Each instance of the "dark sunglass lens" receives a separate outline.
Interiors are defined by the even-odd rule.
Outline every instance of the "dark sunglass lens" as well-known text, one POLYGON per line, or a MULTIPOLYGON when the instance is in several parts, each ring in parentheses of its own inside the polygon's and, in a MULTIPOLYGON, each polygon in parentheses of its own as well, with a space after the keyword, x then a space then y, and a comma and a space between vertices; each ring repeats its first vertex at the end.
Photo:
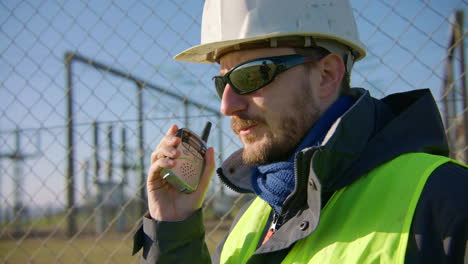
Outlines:
POLYGON ((218 94, 221 99, 226 85, 226 83, 223 78, 224 77, 218 76, 214 76, 216 77, 213 77, 215 83, 215 87, 218 94))
POLYGON ((229 77, 230 81, 241 94, 249 93, 259 88, 264 86, 270 82, 274 77, 276 70, 276 65, 270 60, 257 60, 244 64, 240 66, 230 73, 229 77))

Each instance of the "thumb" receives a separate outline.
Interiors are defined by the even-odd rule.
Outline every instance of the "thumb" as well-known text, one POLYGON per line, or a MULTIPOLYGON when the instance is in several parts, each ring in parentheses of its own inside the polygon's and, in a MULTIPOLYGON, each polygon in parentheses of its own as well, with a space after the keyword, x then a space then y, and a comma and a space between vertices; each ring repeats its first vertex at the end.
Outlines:
POLYGON ((205 166, 203 174, 202 174, 198 188, 199 191, 205 192, 207 189, 213 174, 215 165, 214 156, 214 150, 211 146, 210 148, 208 148, 206 153, 205 156, 205 166))

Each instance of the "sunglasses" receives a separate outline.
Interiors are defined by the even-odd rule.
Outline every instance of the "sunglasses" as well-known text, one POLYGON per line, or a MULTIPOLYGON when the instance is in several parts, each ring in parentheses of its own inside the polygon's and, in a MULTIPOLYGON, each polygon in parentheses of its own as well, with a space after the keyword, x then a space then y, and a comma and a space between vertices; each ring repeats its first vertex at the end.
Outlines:
POLYGON ((226 84, 229 84, 237 94, 242 95, 248 94, 264 87, 269 84, 281 73, 295 66, 318 60, 323 57, 313 57, 294 54, 293 55, 277 56, 275 57, 261 58, 245 62, 235 67, 222 76, 214 76, 213 78, 218 95, 221 99, 224 92, 226 84))

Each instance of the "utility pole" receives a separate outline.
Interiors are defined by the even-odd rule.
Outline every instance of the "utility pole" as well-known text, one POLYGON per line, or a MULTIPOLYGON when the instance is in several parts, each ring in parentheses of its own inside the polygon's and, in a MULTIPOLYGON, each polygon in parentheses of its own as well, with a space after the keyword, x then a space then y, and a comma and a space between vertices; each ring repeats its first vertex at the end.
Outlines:
POLYGON ((33 158, 39 155, 40 141, 38 137, 38 146, 37 144, 38 151, 35 153, 26 153, 21 150, 21 141, 22 131, 17 127, 14 133, 15 142, 13 151, 8 153, 0 153, 0 159, 10 159, 13 163, 13 183, 14 187, 13 204, 13 217, 15 224, 15 233, 21 232, 21 221, 27 213, 27 209, 23 202, 24 178, 23 169, 24 163, 26 159, 33 158))
POLYGON ((451 158, 464 158, 465 162, 468 162, 468 106, 466 72, 465 58, 464 31, 463 27, 464 23, 464 14, 463 10, 457 10, 451 20, 451 24, 449 40, 444 77, 443 91, 442 98, 444 105, 445 124, 447 129, 447 134, 451 151, 451 158), (456 78, 456 65, 454 65, 458 60, 459 66, 458 78, 456 78), (461 105, 458 104, 461 100, 461 105))

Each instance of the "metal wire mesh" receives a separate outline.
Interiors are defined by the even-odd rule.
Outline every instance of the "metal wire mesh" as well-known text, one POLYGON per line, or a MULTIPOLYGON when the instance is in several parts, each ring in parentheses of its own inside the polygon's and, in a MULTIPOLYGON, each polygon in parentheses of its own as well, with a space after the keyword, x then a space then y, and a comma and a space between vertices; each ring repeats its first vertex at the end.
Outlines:
MULTIPOLYGON (((199 43, 201 13, 204 1, 165 0, 154 1, 35 1, 1 1, 0 4, 0 161, 0 261, 4 263, 136 263, 140 259, 131 256, 132 236, 145 212, 144 179, 150 153, 173 122, 199 132, 208 119, 215 125, 208 143, 216 148, 218 164, 241 145, 229 129, 229 122, 218 113, 219 103, 210 78, 218 72, 217 65, 200 65, 177 63, 171 59, 176 53, 199 43)), ((430 88, 437 100, 446 125, 453 157, 466 162, 468 157, 466 78, 464 44, 466 24, 462 17, 467 6, 464 0, 433 1, 425 0, 402 1, 394 0, 352 0, 362 40, 368 46, 368 57, 356 65, 352 75, 352 85, 368 88, 375 97, 413 89, 430 88)), ((224 188, 214 179, 205 202, 206 238, 211 251, 223 236, 236 212, 248 197, 237 195, 224 188)))

